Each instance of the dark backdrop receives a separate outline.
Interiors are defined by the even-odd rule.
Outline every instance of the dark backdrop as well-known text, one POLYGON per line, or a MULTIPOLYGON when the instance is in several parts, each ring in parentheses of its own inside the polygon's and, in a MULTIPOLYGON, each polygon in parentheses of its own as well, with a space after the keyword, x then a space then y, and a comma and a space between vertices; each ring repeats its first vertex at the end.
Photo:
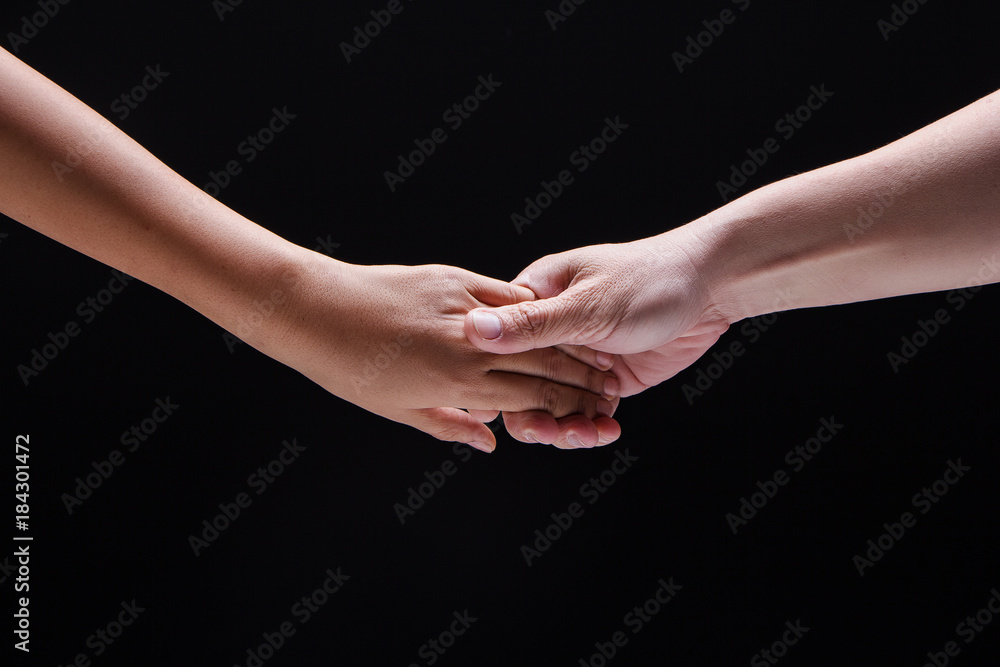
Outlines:
MULTIPOLYGON (((31 513, 30 536, 31 657, 7 647, 20 665, 84 664, 303 665, 604 665, 845 664, 922 665, 930 659, 977 666, 1000 653, 1000 626, 984 611, 975 632, 959 624, 985 607, 1000 579, 996 525, 996 287, 963 296, 940 293, 780 315, 733 328, 716 349, 740 340, 747 351, 724 368, 708 357, 663 385, 621 403, 622 438, 611 447, 571 452, 515 442, 501 433, 493 456, 446 444, 345 403, 245 345, 232 346, 218 326, 138 280, 111 296, 111 270, 6 219, 0 221, 0 309, 3 313, 3 430, 12 458, 16 434, 30 434, 31 513), (19 370, 71 321, 81 329, 26 385, 19 370), (179 406, 139 443, 121 435, 153 415, 157 399, 179 406), (786 454, 815 437, 825 419, 840 426, 809 462, 786 454), (254 473, 286 451, 284 441, 300 449, 270 482, 254 473), (886 355, 903 352, 904 339, 924 344, 895 369, 886 355), (219 515, 241 494, 252 500, 233 521, 219 515), (940 308, 949 318, 931 337, 918 333, 940 308), (78 303, 114 296, 86 318, 78 303), (580 503, 571 525, 560 515, 580 503), (191 535, 207 539, 195 556, 191 535), (927 487, 936 501, 913 499, 927 487)), ((723 204, 717 185, 771 136, 781 145, 738 192, 877 148, 997 89, 995 22, 983 3, 794 2, 582 3, 553 29, 546 15, 558 2, 409 2, 349 63, 340 46, 387 3, 135 2, 56 4, 15 0, 0 11, 3 45, 103 114, 186 177, 203 186, 235 159, 242 169, 217 194, 224 203, 291 240, 354 263, 449 263, 508 280, 537 257, 577 246, 636 239, 682 224, 723 204), (510 219, 602 129, 607 117, 629 127, 520 234, 510 219), (449 138, 392 192, 383 174, 440 126, 449 138), (502 84, 455 130, 442 112, 475 92, 480 75, 502 84), (267 125, 276 109, 295 116, 251 162, 239 144, 267 125), (833 93, 790 137, 774 123, 807 102, 812 85, 833 93), (158 67, 166 74, 127 115, 114 103, 158 67), (674 53, 694 55, 679 71, 674 53)), ((12 638, 16 543, 4 539, 4 637, 12 638)))

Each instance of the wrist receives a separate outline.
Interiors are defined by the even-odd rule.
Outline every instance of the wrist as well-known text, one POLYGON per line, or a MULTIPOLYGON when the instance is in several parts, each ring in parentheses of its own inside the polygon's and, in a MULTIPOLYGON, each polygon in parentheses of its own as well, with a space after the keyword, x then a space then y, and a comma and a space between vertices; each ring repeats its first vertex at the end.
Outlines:
POLYGON ((267 252, 253 258, 238 270, 228 276, 225 289, 229 297, 224 307, 223 321, 218 323, 245 342, 259 349, 267 347, 270 342, 281 338, 287 319, 286 314, 297 290, 302 289, 310 269, 310 261, 303 249, 283 241, 270 244, 267 252))
MULTIPOLYGON (((660 299, 669 302, 682 294, 690 309, 689 317, 695 320, 686 322, 688 326, 724 322, 727 326, 743 318, 730 295, 729 284, 731 272, 725 270, 729 262, 726 254, 729 249, 704 217, 646 240, 651 243, 656 261, 655 275, 661 277, 662 284, 658 289, 660 299)), ((674 310, 661 304, 665 312, 674 310)))
POLYGON ((720 302, 716 297, 715 268, 712 264, 715 250, 694 222, 652 237, 636 241, 628 251, 630 272, 638 278, 643 290, 633 298, 639 319, 650 318, 659 322, 660 332, 667 334, 667 338, 710 330, 725 329, 734 321, 731 314, 720 309, 720 302))
POLYGON ((696 258, 697 269, 706 297, 706 310, 731 325, 744 319, 782 309, 782 302, 789 302, 787 287, 783 292, 779 285, 783 263, 778 250, 768 238, 766 214, 752 205, 752 201, 743 198, 710 213, 678 229, 684 235, 684 239, 693 249, 692 256, 696 258))
POLYGON ((285 339, 290 328, 295 325, 295 313, 300 305, 308 300, 321 272, 340 271, 349 265, 294 244, 248 221, 248 226, 232 256, 213 261, 188 303, 243 341, 268 354, 285 339))
POLYGON ((856 241, 844 233, 844 221, 849 220, 862 196, 842 197, 832 205, 827 202, 836 199, 836 175, 826 168, 767 185, 680 228, 698 249, 699 268, 708 296, 709 308, 730 323, 759 315, 792 309, 851 302, 866 293, 885 251, 887 241, 873 234, 856 241))

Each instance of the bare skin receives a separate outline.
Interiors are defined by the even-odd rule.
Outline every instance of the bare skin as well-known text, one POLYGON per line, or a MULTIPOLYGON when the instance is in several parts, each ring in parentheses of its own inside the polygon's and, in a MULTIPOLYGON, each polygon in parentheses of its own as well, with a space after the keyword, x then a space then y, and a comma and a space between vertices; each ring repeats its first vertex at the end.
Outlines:
MULTIPOLYGON (((730 325, 745 318, 791 309, 832 305, 1000 282, 1000 92, 996 92, 918 131, 870 153, 768 185, 686 225, 657 236, 624 244, 586 247, 542 258, 524 269, 512 284, 529 288, 539 299, 501 308, 473 310, 466 318, 466 332, 471 342, 484 351, 510 353, 566 342, 620 355, 615 365, 623 396, 633 395, 668 379, 700 358, 730 325)), ((520 440, 564 444, 569 434, 591 446, 611 441, 590 420, 529 413, 504 415, 508 430, 520 440)))
POLYGON ((451 267, 353 266, 294 245, 224 206, 170 169, 93 110, 7 52, 0 49, 0 211, 51 238, 152 285, 182 301, 264 353, 293 368, 336 395, 384 417, 416 427, 440 439, 465 442, 486 452, 495 449, 495 436, 480 420, 498 411, 545 411, 558 418, 579 412, 583 420, 609 422, 617 387, 615 375, 598 370, 597 353, 585 348, 544 349, 505 357, 483 352, 469 344, 462 329, 465 315, 471 308, 511 304, 534 297, 532 291, 451 267))

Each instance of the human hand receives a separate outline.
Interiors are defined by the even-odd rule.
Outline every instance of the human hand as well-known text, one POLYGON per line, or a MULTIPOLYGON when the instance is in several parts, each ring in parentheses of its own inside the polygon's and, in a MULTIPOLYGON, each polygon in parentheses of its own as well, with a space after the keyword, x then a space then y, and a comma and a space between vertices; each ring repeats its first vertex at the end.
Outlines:
MULTIPOLYGON (((469 340, 481 350, 509 354, 559 344, 582 345, 603 353, 619 355, 612 369, 620 383, 619 392, 622 397, 636 394, 669 378, 695 362, 726 331, 730 323, 712 308, 699 272, 694 242, 678 229, 660 236, 624 244, 591 246, 549 256, 536 261, 521 272, 511 284, 529 288, 539 299, 507 306, 472 311, 466 316, 465 327, 469 340)), ((504 415, 508 431, 521 441, 551 443, 561 446, 591 446, 610 443, 621 433, 616 424, 572 415, 560 419, 539 412, 504 415)))
POLYGON ((506 305, 535 297, 529 290, 448 266, 354 266, 306 251, 300 272, 286 278, 275 312, 258 326, 235 332, 263 352, 296 369, 332 393, 377 414, 418 428, 440 439, 465 442, 484 451, 492 451, 496 440, 488 427, 476 418, 497 410, 520 411, 541 410, 558 418, 577 413, 584 421, 599 417, 611 421, 615 405, 601 397, 606 379, 614 376, 596 369, 595 352, 584 349, 544 349, 509 355, 488 354, 470 345, 463 332, 463 319, 470 308, 506 305), (469 408, 471 414, 451 406, 469 408))

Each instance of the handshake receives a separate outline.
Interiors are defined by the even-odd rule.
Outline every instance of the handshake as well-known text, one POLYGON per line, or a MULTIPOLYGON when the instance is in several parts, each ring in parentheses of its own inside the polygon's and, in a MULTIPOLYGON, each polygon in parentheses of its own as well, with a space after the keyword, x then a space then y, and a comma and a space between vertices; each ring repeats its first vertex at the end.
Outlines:
POLYGON ((622 432, 613 415, 620 399, 664 381, 697 359, 729 327, 729 319, 709 299, 708 273, 692 262, 693 238, 684 227, 661 236, 632 243, 583 248, 543 258, 528 267, 510 284, 447 266, 354 266, 299 248, 285 272, 284 284, 269 289, 289 296, 257 327, 240 332, 247 342, 305 374, 332 393, 384 417, 413 426, 443 440, 460 441, 489 453, 496 447, 492 431, 484 425, 502 412, 510 435, 524 442, 553 444, 562 448, 587 448, 614 442, 622 432))
POLYGON ((384 417, 410 425, 443 440, 460 441, 489 453, 496 438, 486 425, 502 412, 508 431, 519 440, 573 449, 613 443, 622 431, 613 416, 620 400, 666 380, 699 359, 735 321, 782 310, 836 304, 1000 282, 1000 223, 1000 93, 994 93, 926 127, 870 153, 767 185, 687 224, 654 237, 623 244, 584 247, 539 259, 507 283, 446 266, 360 266, 347 264, 293 244, 246 219, 192 185, 87 106, 4 50, 0 54, 0 211, 47 236, 171 294, 259 350, 298 371, 332 393, 384 417), (52 169, 66 149, 97 135, 76 169, 54 177, 52 169), (860 229, 853 223, 877 204, 880 213, 860 229))

